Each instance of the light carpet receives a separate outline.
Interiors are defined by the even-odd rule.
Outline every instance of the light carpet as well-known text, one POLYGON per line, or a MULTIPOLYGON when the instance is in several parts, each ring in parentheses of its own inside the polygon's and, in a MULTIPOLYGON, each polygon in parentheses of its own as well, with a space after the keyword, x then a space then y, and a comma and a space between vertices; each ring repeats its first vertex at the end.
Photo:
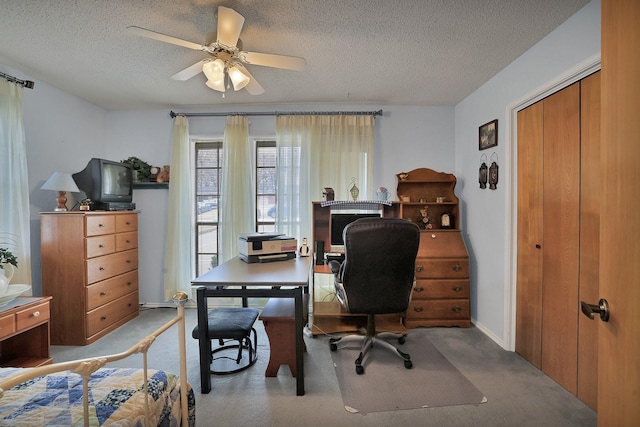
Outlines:
MULTIPOLYGON (((428 339, 424 330, 416 329, 409 332, 405 344, 398 347, 404 352, 410 354, 413 365, 413 369, 406 369, 401 358, 380 346, 370 349, 364 360, 363 366, 366 372, 362 375, 355 374, 355 360, 358 356, 360 349, 360 343, 339 344, 336 352, 330 352, 346 411, 363 414, 377 412, 433 407, 480 404, 487 401, 486 397, 453 365, 446 359, 428 339)), ((397 340, 392 340, 393 345, 397 345, 397 340)))

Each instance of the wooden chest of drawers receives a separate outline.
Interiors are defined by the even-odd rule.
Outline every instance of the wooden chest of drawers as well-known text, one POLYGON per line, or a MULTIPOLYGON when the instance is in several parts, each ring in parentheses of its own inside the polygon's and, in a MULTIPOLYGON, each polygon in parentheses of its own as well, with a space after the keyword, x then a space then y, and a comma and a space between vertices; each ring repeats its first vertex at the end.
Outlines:
POLYGON ((455 230, 421 231, 420 245, 416 261, 416 282, 409 308, 406 313, 405 323, 408 328, 423 326, 449 326, 470 327, 469 280, 469 263, 467 251, 459 231, 455 230))
POLYGON ((51 308, 51 340, 53 345, 83 345, 90 344, 138 315, 138 220, 137 213, 129 211, 107 212, 83 212, 41 213, 41 224, 42 286, 44 295, 52 295, 51 308))

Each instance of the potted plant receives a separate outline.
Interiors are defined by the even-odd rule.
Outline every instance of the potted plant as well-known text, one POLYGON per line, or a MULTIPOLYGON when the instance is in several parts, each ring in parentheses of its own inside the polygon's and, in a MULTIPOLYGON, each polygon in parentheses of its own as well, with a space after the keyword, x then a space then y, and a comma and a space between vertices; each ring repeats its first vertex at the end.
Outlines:
POLYGON ((17 258, 8 248, 0 247, 0 296, 4 295, 7 292, 9 283, 13 275, 14 271, 12 268, 8 278, 4 269, 6 264, 7 265, 11 264, 14 268, 17 267, 17 258))
POLYGON ((120 162, 122 163, 131 165, 134 172, 134 181, 145 182, 149 181, 151 170, 151 166, 147 163, 137 157, 130 157, 120 162))

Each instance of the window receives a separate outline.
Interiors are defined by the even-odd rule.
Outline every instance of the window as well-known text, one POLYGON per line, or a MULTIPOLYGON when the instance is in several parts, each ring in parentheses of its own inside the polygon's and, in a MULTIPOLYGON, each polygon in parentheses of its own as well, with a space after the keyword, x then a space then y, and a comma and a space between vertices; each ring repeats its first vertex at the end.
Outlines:
POLYGON ((220 198, 219 190, 220 186, 222 159, 222 141, 213 142, 196 142, 195 149, 196 166, 195 171, 196 199, 196 271, 198 277, 218 265, 218 209, 220 198))
POLYGON ((276 145, 275 141, 256 141, 256 232, 275 231, 276 203, 276 145))

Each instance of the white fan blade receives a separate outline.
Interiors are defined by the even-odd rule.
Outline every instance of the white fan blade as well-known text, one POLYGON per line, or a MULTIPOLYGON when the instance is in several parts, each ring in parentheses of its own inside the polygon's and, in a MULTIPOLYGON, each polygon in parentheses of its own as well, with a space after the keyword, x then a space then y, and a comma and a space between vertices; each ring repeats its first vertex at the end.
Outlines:
POLYGON ((241 68, 242 72, 247 75, 250 79, 249 83, 244 88, 252 95, 259 95, 265 92, 265 90, 249 72, 246 68, 240 64, 236 64, 237 67, 241 68))
POLYGON ((218 7, 217 39, 219 43, 231 48, 235 47, 241 32, 245 18, 233 9, 221 6, 218 7))
POLYGON ((132 34, 156 40, 180 46, 196 50, 200 50, 205 51, 206 49, 204 46, 196 43, 180 39, 160 33, 145 29, 140 27, 134 26, 127 27, 127 31, 132 34))
POLYGON ((203 64, 209 60, 207 59, 198 62, 175 74, 171 78, 175 80, 185 81, 193 77, 199 73, 203 71, 203 64))
POLYGON ((286 69, 297 71, 303 71, 306 66, 306 62, 304 58, 291 56, 278 55, 243 51, 239 55, 243 62, 254 65, 258 65, 277 68, 286 69))

